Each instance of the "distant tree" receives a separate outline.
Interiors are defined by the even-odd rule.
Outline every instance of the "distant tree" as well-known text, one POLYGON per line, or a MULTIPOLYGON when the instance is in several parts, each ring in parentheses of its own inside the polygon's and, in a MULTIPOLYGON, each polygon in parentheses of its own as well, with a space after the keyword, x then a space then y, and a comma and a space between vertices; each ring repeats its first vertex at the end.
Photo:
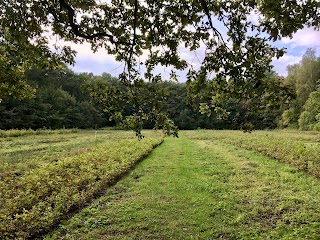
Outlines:
POLYGON ((82 91, 82 86, 92 81, 94 77, 87 74, 76 74, 66 67, 54 70, 33 69, 27 72, 26 77, 26 84, 37 90, 32 98, 16 99, 11 96, 5 98, 0 104, 0 129, 23 128, 30 128, 34 129, 43 128, 94 128, 104 126, 108 123, 107 119, 103 112, 96 106, 90 102, 91 100, 89 93, 82 91))
POLYGON ((304 130, 320 130, 320 89, 317 91, 315 91, 310 94, 304 106, 304 110, 301 114, 299 118, 299 127, 304 130))
MULTIPOLYGON (((303 56, 301 61, 297 64, 291 65, 288 66, 288 75, 285 81, 285 85, 293 88, 296 94, 296 99, 292 100, 289 105, 290 109, 284 111, 280 125, 287 126, 291 125, 292 126, 298 125, 298 120, 301 114, 304 110, 304 106, 307 100, 312 92, 316 91, 319 82, 320 76, 320 58, 317 59, 315 49, 308 49, 303 56)), ((304 113, 303 119, 306 119, 306 113, 304 113)))
POLYGON ((295 108, 293 108, 291 107, 290 109, 284 110, 279 121, 279 127, 284 128, 289 127, 293 128, 297 128, 298 126, 297 121, 299 114, 295 112, 295 108))
POLYGON ((262 79, 253 86, 253 91, 249 92, 245 92, 240 96, 229 98, 234 94, 224 95, 221 93, 217 84, 213 82, 212 86, 207 84, 206 88, 198 89, 191 84, 191 91, 196 92, 191 95, 196 96, 195 100, 200 103, 200 108, 199 111, 210 116, 214 113, 220 118, 226 120, 231 118, 233 123, 239 128, 240 125, 252 125, 256 129, 275 128, 282 113, 294 97, 293 91, 288 87, 284 85, 283 78, 279 77, 274 71, 268 71, 262 79), (202 102, 210 102, 210 105, 201 103, 202 102))
POLYGON ((304 54, 300 63, 300 66, 296 74, 296 83, 297 99, 302 106, 299 108, 303 108, 302 107, 308 98, 311 92, 315 91, 316 90, 317 82, 320 78, 320 71, 319 64, 317 61, 316 55, 316 50, 314 49, 308 49, 305 54, 304 54))

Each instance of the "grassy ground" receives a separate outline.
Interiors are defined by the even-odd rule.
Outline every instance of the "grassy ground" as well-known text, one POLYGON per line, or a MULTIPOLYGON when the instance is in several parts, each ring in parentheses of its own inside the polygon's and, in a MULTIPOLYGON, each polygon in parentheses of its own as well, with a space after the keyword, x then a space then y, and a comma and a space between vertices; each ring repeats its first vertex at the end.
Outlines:
POLYGON ((223 142, 239 146, 239 147, 263 153, 263 154, 289 164, 314 176, 320 178, 320 132, 284 131, 286 130, 262 131, 255 131, 251 133, 244 133, 240 131, 233 131, 227 130, 221 131, 203 130, 186 132, 187 136, 193 139, 211 140, 215 139, 223 142))
POLYGON ((137 166, 130 174, 109 190, 89 207, 84 209, 68 221, 62 222, 56 231, 46 236, 46 239, 319 239, 320 233, 320 200, 319 196, 320 188, 319 180, 295 168, 255 152, 247 150, 222 142, 217 138, 203 137, 202 133, 195 132, 181 132, 179 139, 167 138, 162 145, 153 151, 151 155, 137 166))

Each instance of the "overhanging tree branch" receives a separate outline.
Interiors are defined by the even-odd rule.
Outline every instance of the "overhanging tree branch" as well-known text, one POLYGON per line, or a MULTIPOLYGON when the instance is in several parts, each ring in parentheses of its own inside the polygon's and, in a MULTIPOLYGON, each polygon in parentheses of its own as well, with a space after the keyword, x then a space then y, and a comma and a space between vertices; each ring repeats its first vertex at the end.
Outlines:
POLYGON ((136 43, 137 34, 136 33, 138 13, 138 0, 135 0, 134 12, 134 16, 133 31, 134 31, 133 38, 131 45, 129 57, 128 62, 128 68, 129 70, 132 66, 132 57, 136 43))
POLYGON ((207 5, 206 0, 201 0, 201 4, 206 15, 208 19, 209 24, 212 31, 213 29, 214 33, 214 36, 215 34, 218 38, 223 44, 224 45, 229 49, 223 38, 222 34, 214 27, 212 21, 211 17, 210 12, 207 5))
MULTIPOLYGON (((113 35, 105 32, 100 32, 92 34, 87 34, 82 32, 79 26, 74 22, 75 16, 75 12, 73 8, 63 0, 59 0, 60 7, 61 9, 65 9, 67 10, 68 18, 68 23, 71 28, 72 28, 73 33, 77 36, 88 40, 92 40, 98 38, 98 39, 102 38, 107 37, 111 43, 118 45, 119 44, 127 45, 131 45, 131 43, 122 41, 119 41, 115 40, 113 35)), ((57 20, 62 23, 61 19, 55 19, 57 20)), ((56 18, 56 15, 53 16, 56 18)))

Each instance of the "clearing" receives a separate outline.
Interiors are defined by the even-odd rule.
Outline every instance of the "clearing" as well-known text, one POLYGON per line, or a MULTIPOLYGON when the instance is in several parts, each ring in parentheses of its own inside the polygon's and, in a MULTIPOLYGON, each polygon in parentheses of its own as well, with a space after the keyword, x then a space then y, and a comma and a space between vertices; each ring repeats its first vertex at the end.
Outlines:
POLYGON ((308 171, 316 168, 319 159, 303 160, 306 153, 301 150, 298 157, 292 152, 293 162, 285 158, 283 163, 280 155, 272 148, 278 145, 266 142, 263 146, 257 145, 255 151, 244 149, 249 142, 261 137, 285 142, 289 146, 302 143, 318 151, 319 143, 319 134, 302 134, 298 138, 298 132, 272 132, 262 131, 254 135, 233 131, 220 132, 216 131, 182 131, 179 138, 166 138, 164 142, 152 152, 149 157, 137 165, 131 173, 105 192, 101 197, 67 221, 62 221, 57 229, 44 239, 320 239, 320 180, 313 175, 317 175, 317 170, 308 171), (300 160, 304 162, 304 169, 298 170, 300 160), (221 137, 229 135, 234 137, 221 137))

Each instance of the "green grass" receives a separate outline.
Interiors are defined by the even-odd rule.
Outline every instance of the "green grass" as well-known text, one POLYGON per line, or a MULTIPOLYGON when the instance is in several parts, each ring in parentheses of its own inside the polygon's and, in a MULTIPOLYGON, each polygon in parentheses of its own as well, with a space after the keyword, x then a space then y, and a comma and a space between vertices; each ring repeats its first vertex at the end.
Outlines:
POLYGON ((41 134, 37 135, 27 134, 18 137, 8 136, 0 139, 0 181, 0 238, 19 239, 31 238, 49 230, 61 220, 66 218, 69 213, 84 206, 109 185, 113 183, 130 169, 140 160, 149 154, 152 149, 162 142, 162 134, 151 131, 145 132, 146 138, 139 141, 132 132, 118 131, 104 131, 80 131, 76 133, 70 132, 62 135, 59 131, 48 134, 41 134))
POLYGON ((201 131, 194 132, 190 131, 185 133, 192 139, 204 139, 211 140, 215 139, 227 143, 251 150, 263 153, 263 154, 289 164, 300 170, 306 171, 310 174, 320 178, 320 132, 282 131, 277 130, 271 131, 255 131, 251 133, 244 133, 240 131, 221 131, 199 130, 201 131))
MULTIPOLYGON (((256 152, 243 149, 223 142, 216 138, 209 138, 206 132, 189 131, 180 133, 180 139, 167 138, 162 145, 155 149, 149 157, 142 162, 126 177, 113 187, 109 188, 103 196, 97 200, 89 207, 85 208, 68 221, 61 222, 57 230, 46 236, 46 239, 319 239, 320 233, 320 200, 319 196, 320 188, 319 180, 293 167, 275 160, 256 152)), ((209 133, 214 136, 213 132, 209 133)))

